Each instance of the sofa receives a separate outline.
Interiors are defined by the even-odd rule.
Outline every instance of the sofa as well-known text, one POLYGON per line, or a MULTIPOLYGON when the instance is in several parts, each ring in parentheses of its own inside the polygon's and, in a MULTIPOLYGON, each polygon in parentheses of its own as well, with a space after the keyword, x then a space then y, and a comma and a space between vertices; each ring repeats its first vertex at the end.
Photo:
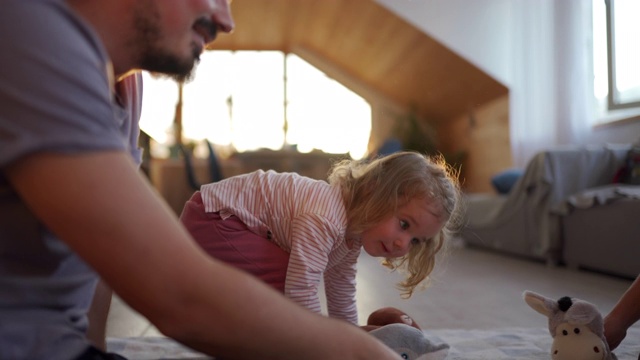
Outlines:
POLYGON ((574 268, 584 267, 627 277, 635 277, 640 271, 640 262, 631 257, 640 253, 640 186, 614 183, 617 174, 623 166, 631 144, 614 144, 599 146, 571 146, 557 147, 537 153, 523 170, 522 174, 506 194, 465 194, 466 218, 459 236, 470 246, 480 247, 558 265, 566 264, 574 268))
POLYGON ((570 267, 576 269, 580 268, 597 271, 632 279, 640 274, 640 208, 640 185, 607 185, 581 193, 571 198, 571 202, 576 204, 570 212, 562 218, 563 243, 563 261, 570 267), (586 199, 587 204, 580 204, 581 198, 586 199))

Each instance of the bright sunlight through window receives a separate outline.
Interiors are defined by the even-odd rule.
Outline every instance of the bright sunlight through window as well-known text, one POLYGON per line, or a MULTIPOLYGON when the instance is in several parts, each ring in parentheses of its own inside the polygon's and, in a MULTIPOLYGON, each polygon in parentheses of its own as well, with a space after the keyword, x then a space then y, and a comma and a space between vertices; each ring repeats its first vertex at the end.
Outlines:
MULTIPOLYGON (((613 63, 608 65, 607 50, 607 7, 604 0, 592 0, 593 18, 593 55, 594 77, 594 95, 597 99, 600 116, 605 115, 609 110, 607 103, 608 90, 609 82, 608 73, 610 65, 614 75, 613 92, 614 101, 619 108, 619 104, 632 103, 640 101, 640 72, 638 66, 640 62, 640 51, 638 51, 637 41, 640 36, 640 26, 636 19, 640 9, 640 3, 636 0, 615 0, 613 15, 613 40, 614 50, 612 56, 613 63)), ((637 103, 632 105, 637 107, 637 103)))
MULTIPOLYGON (((365 155, 371 128, 371 109, 369 104, 359 96, 297 56, 274 51, 210 51, 203 54, 194 79, 183 86, 183 141, 200 141, 206 138, 218 146, 241 152, 265 148, 275 150, 295 146, 299 152, 309 152, 315 149, 330 153, 348 153, 354 158, 361 158, 365 155)), ((159 157, 168 157, 168 149, 174 142, 173 120, 178 100, 178 84, 171 79, 159 78, 144 72, 144 97, 141 128, 155 140, 158 146, 153 155, 159 157)))

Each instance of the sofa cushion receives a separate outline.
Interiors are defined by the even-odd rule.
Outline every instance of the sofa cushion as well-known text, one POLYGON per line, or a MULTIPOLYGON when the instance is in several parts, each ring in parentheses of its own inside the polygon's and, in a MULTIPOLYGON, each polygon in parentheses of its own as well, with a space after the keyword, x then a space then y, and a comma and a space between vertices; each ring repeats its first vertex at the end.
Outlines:
POLYGON ((524 171, 520 169, 509 169, 499 173, 492 177, 491 182, 496 191, 501 194, 508 194, 511 189, 522 175, 524 171))

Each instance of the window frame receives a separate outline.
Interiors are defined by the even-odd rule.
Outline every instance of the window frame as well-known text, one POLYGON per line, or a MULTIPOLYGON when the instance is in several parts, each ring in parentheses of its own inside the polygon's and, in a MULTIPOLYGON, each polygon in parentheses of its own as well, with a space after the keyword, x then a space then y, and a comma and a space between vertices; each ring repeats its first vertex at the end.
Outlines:
POLYGON ((626 109, 640 109, 640 100, 634 101, 622 101, 617 98, 616 69, 615 28, 615 0, 604 0, 606 8, 606 23, 607 55, 608 84, 607 105, 607 111, 626 109))

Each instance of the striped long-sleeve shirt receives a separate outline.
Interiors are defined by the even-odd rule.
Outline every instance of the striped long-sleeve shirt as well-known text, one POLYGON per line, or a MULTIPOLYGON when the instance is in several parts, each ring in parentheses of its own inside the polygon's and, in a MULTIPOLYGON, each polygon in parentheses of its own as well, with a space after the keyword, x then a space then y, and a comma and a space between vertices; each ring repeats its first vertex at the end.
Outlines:
POLYGON ((340 190, 324 181, 311 179, 294 173, 280 173, 259 170, 251 173, 230 178, 202 186, 201 192, 206 212, 219 212, 223 218, 234 215, 246 224, 251 231, 270 239, 290 254, 285 284, 285 295, 297 303, 317 313, 322 312, 317 290, 323 276, 329 316, 344 319, 354 324, 358 324, 355 296, 356 263, 362 246, 358 240, 351 240, 348 244, 345 238, 346 224, 346 212, 340 190))

